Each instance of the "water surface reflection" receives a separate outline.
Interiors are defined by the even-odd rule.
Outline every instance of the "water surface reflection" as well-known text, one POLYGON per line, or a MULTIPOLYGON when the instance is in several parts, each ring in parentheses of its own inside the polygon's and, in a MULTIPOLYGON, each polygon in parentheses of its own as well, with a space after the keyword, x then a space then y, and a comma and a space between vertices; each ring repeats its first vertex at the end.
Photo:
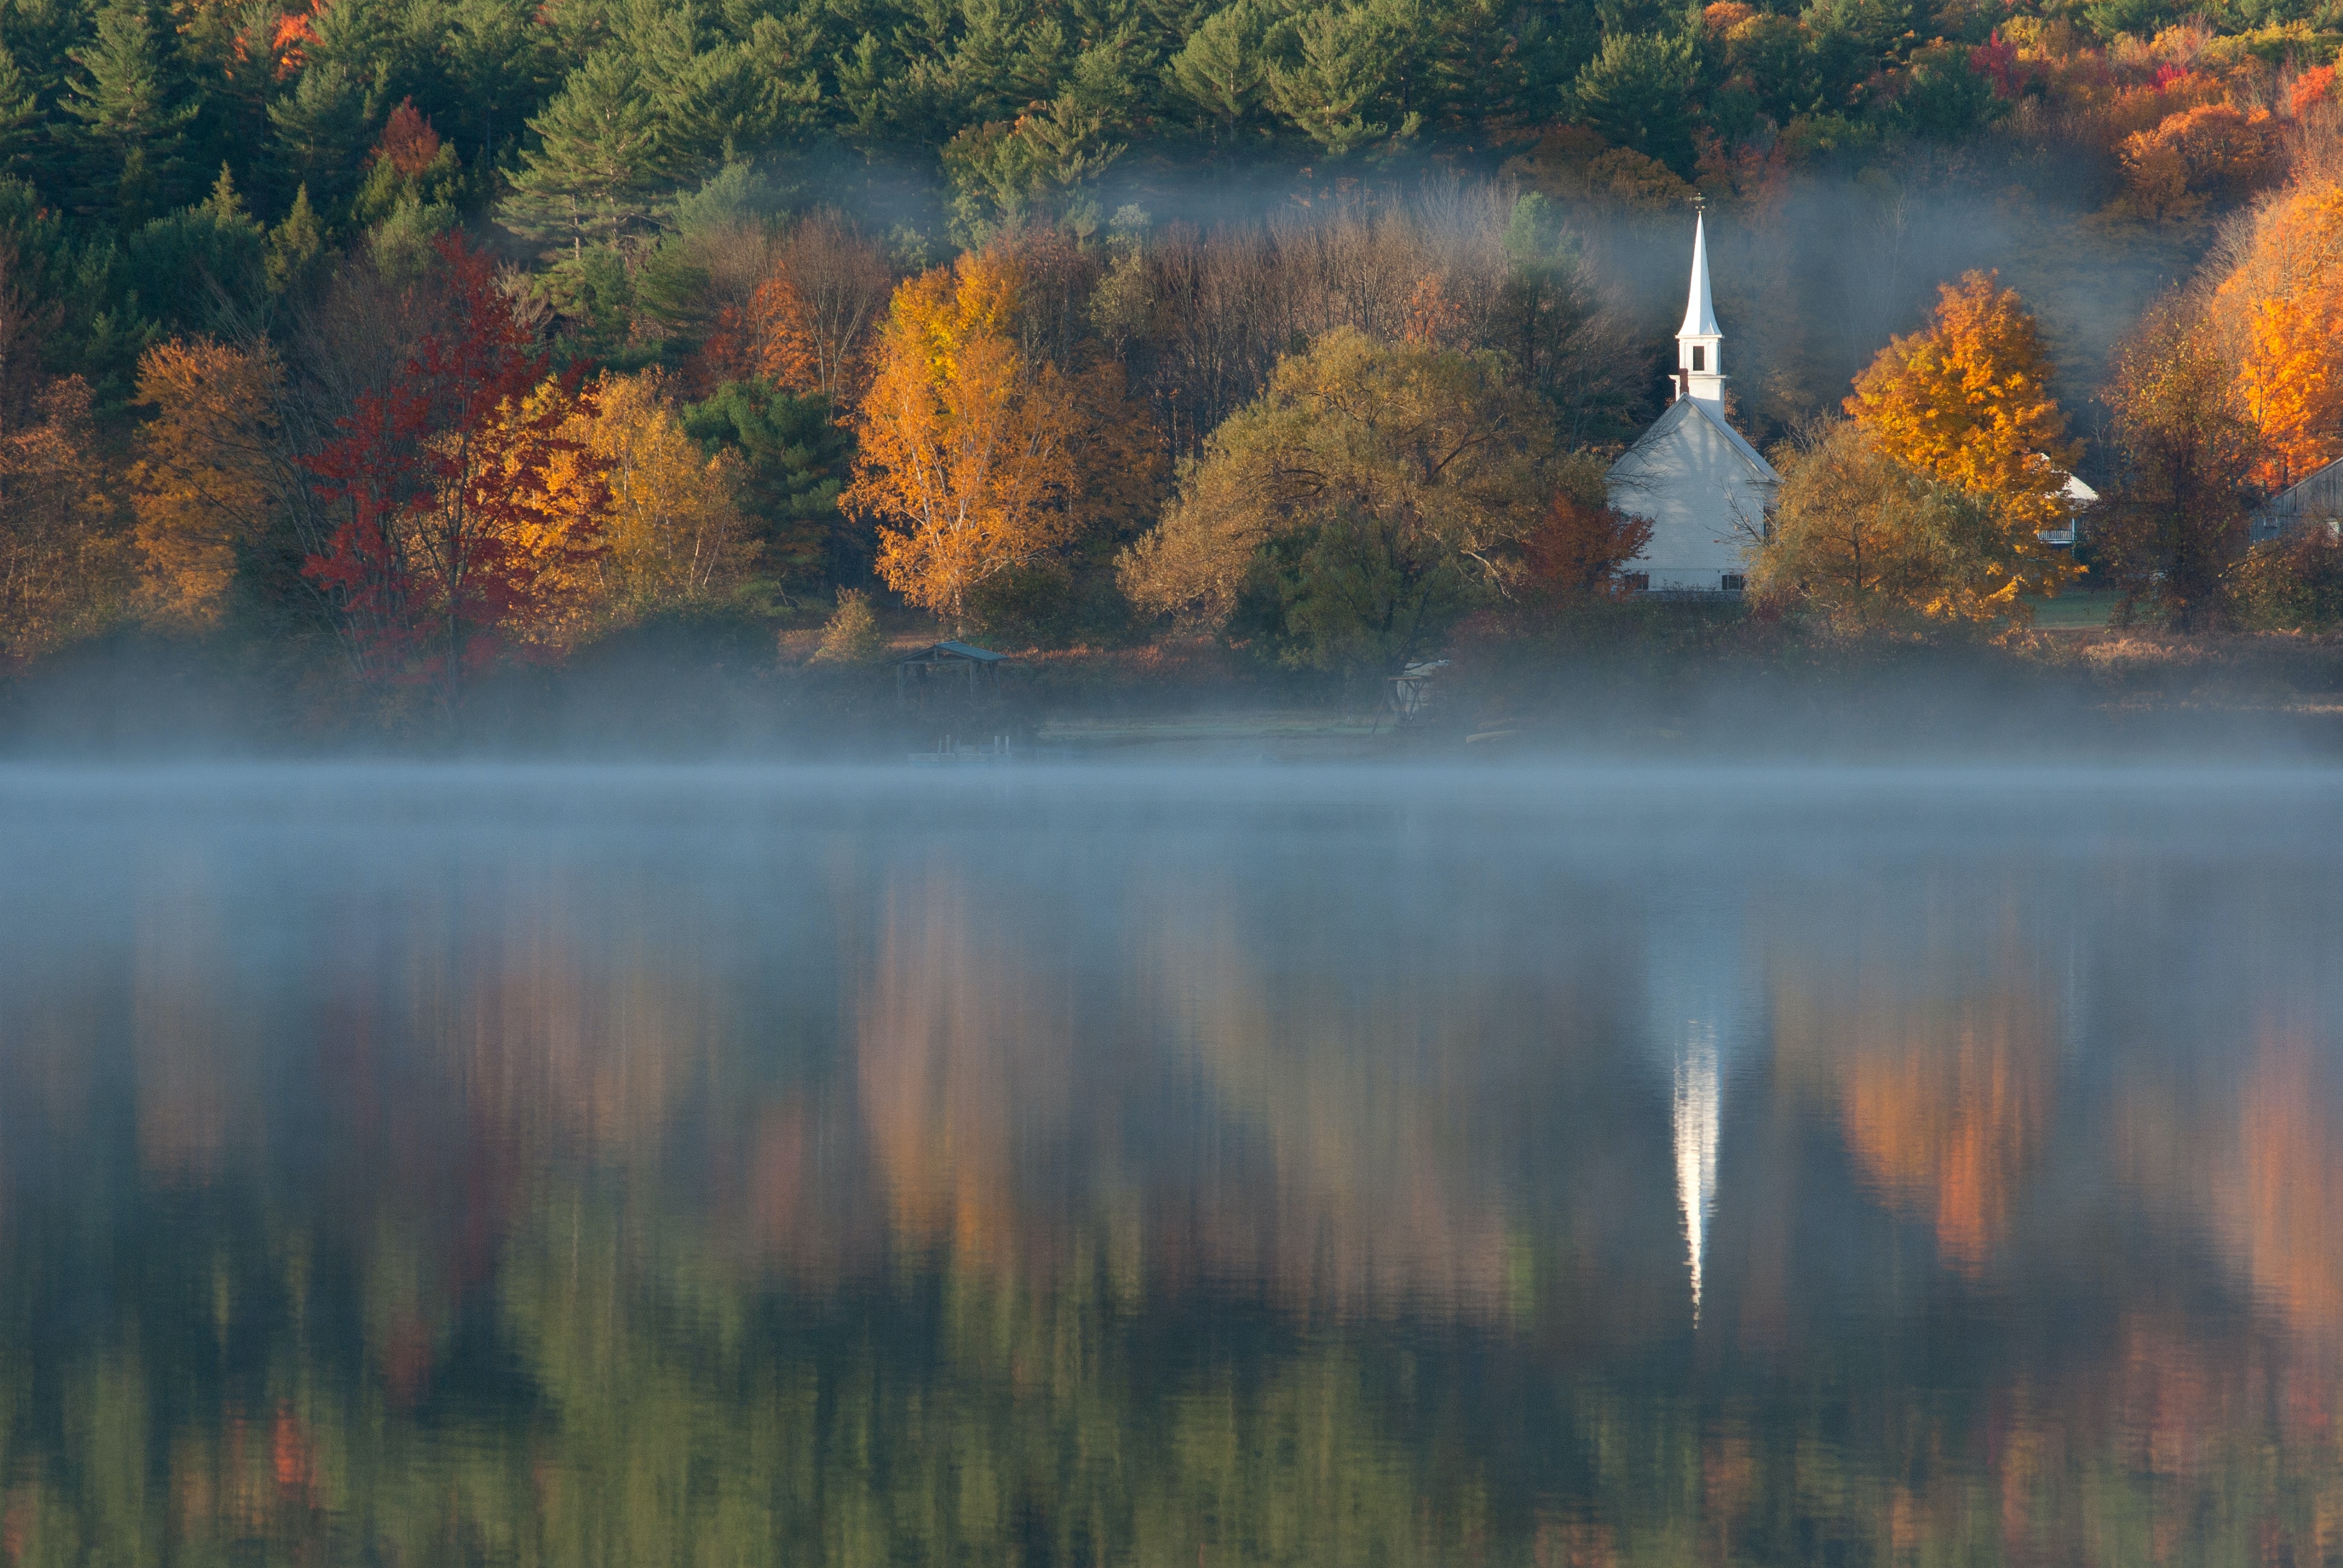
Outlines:
POLYGON ((11 1561, 1536 1563, 2323 1561, 2343 1550, 2343 1111, 2339 782, 2321 774, 1031 773, 968 779, 823 772, 319 771, 0 776, 0 1549, 11 1561))

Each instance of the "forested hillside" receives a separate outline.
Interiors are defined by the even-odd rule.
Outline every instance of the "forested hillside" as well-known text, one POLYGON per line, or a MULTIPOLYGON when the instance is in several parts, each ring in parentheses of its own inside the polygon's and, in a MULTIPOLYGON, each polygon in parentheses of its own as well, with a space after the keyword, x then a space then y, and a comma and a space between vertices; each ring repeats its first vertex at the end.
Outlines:
MULTIPOLYGON (((0 652, 13 668, 123 628, 258 652, 342 709, 452 707, 470 673, 513 660, 557 660, 614 632, 679 616, 772 628, 821 618, 898 601, 1010 639, 1102 643, 1209 632, 1293 667, 1350 671, 1422 650, 1461 617, 1520 608, 1539 569, 1594 590, 1633 532, 1603 507, 1601 466, 1658 407, 1695 194, 1710 204, 1738 419, 1761 444, 1815 435, 1863 367, 1966 268, 1997 269, 2030 308, 2081 467, 2107 480, 2127 461, 2099 391, 2116 347, 2157 295, 2207 257, 2200 295, 2245 265, 2222 225, 2277 191, 2326 188, 2343 11, 2282 3, 2177 13, 2155 0, 2010 11, 1990 1, 1819 0, 1802 10, 1428 0, 880 4, 878 0, 317 0, 310 5, 5 0, 0 36, 0 652), (1489 461, 1469 479, 1344 409, 1358 397, 1394 400, 1489 461), (1348 465, 1305 497, 1275 478, 1332 451, 1348 465)), ((2263 268, 2288 322, 2332 320, 2329 282, 2263 268)), ((2288 473, 2334 445, 2317 390, 2295 420, 2288 473)), ((2274 480, 2258 447, 2237 494, 2274 480)))

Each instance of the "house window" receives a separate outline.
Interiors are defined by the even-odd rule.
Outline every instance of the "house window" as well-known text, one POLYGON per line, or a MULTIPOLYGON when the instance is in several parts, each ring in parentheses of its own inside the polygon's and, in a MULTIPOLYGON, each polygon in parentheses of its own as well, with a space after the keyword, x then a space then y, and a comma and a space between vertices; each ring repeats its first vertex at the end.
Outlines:
POLYGON ((1696 373, 1702 373, 1705 371, 1704 346, 1694 345, 1691 350, 1691 369, 1696 373))
POLYGON ((1624 588, 1630 592, 1647 592, 1650 586, 1648 573, 1622 573, 1620 579, 1624 588))
POLYGON ((1721 575, 1720 588, 1722 591, 1737 592, 1745 590, 1745 575, 1727 573, 1721 575))

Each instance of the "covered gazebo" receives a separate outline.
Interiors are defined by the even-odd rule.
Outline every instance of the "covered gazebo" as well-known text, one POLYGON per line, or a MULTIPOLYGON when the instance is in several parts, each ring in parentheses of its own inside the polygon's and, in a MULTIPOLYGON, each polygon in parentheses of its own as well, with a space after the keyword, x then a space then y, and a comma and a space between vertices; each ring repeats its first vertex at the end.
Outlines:
POLYGON ((955 640, 942 640, 895 661, 899 701, 908 701, 912 681, 924 682, 964 672, 968 693, 973 699, 989 677, 992 695, 999 696, 999 668, 1009 656, 955 640))

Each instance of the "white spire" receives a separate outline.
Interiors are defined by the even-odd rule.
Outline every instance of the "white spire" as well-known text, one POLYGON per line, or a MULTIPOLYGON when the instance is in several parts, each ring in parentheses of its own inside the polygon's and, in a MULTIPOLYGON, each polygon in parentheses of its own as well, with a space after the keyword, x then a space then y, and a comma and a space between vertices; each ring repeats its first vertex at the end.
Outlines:
POLYGON ((1696 214, 1695 236, 1686 315, 1678 333, 1679 338, 1720 337, 1713 307, 1709 271, 1704 241, 1704 214, 1696 214))
POLYGON ((1721 334, 1714 312, 1704 234, 1704 216, 1697 215, 1686 315, 1678 333, 1679 357, 1675 383, 1680 397, 1687 396, 1709 405, 1713 411, 1723 414, 1724 378, 1721 369, 1721 334))

